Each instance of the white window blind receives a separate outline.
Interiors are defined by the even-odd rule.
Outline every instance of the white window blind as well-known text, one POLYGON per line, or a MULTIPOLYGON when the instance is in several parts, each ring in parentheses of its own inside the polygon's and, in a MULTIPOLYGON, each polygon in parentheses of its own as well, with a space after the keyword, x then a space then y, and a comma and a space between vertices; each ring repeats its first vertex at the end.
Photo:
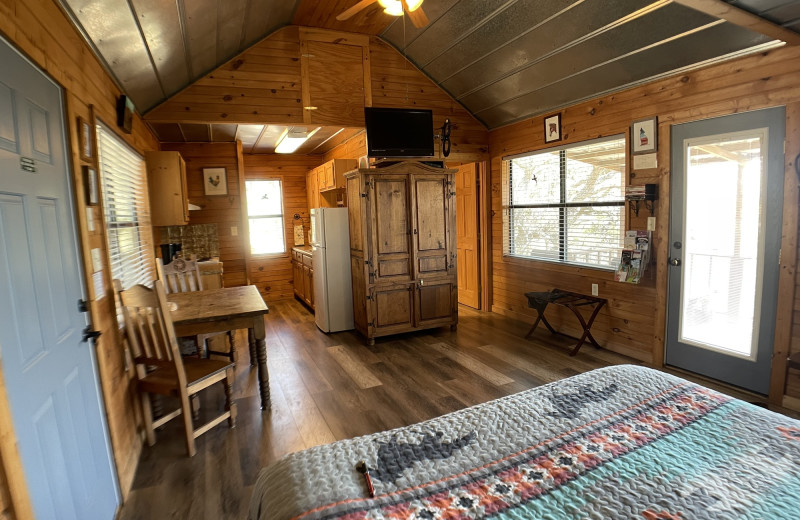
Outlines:
POLYGON ((503 159, 503 227, 505 255, 529 258, 610 269, 616 266, 622 246, 624 229, 625 139, 622 135, 552 149, 509 157, 503 159))
POLYGON ((98 123, 97 128, 100 174, 102 178, 104 213, 106 225, 112 278, 121 280, 124 290, 141 283, 149 286, 154 279, 154 260, 146 172, 144 159, 132 150, 109 129, 98 123))

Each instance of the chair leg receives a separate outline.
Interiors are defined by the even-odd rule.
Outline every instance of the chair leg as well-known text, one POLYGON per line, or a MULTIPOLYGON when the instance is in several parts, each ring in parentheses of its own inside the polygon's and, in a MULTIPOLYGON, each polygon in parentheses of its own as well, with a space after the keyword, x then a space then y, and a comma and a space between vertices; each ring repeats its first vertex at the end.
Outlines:
POLYGON ((188 396, 185 392, 185 390, 181 390, 180 394, 180 398, 185 431, 187 452, 189 457, 193 457, 196 453, 196 449, 194 435, 194 431, 192 419, 192 411, 188 396))
POLYGON ((230 411, 230 415, 228 419, 229 427, 234 429, 236 424, 237 407, 235 401, 233 403, 232 386, 234 375, 234 369, 231 367, 226 370, 226 377, 223 381, 226 399, 226 410, 230 411))
POLYGON ((150 394, 145 392, 141 392, 140 395, 146 438, 149 446, 153 446, 155 443, 155 431, 153 425, 152 407, 151 405, 150 394))
POLYGON ((227 333, 230 345, 230 350, 229 357, 232 363, 236 363, 236 348, 235 335, 236 337, 235 331, 229 331, 227 333))

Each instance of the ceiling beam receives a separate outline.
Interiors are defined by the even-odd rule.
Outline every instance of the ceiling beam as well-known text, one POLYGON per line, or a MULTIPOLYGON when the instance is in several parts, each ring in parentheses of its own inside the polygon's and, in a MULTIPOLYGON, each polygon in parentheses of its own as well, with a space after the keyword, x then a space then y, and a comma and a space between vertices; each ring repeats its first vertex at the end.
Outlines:
POLYGON ((800 34, 747 11, 729 4, 723 0, 672 0, 676 3, 724 20, 733 24, 785 42, 792 45, 800 45, 800 34))

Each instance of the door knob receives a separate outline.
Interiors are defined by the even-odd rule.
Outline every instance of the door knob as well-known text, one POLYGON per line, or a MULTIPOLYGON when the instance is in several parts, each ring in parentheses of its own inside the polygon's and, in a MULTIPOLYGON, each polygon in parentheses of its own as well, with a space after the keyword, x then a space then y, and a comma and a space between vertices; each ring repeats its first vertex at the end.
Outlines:
POLYGON ((418 283, 418 284, 420 287, 424 286, 424 280, 420 279, 418 283))
POLYGON ((673 266, 680 266, 681 264, 681 260, 677 258, 672 258, 674 259, 670 259, 669 263, 673 266))

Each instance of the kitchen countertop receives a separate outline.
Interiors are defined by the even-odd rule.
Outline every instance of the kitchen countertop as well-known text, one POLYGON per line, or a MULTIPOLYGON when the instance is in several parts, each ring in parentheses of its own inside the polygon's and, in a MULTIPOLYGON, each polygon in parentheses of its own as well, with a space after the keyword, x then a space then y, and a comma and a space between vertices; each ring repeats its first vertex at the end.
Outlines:
POLYGON ((303 254, 311 254, 312 252, 312 246, 310 245, 306 245, 304 246, 298 246, 291 248, 294 250, 303 254))

